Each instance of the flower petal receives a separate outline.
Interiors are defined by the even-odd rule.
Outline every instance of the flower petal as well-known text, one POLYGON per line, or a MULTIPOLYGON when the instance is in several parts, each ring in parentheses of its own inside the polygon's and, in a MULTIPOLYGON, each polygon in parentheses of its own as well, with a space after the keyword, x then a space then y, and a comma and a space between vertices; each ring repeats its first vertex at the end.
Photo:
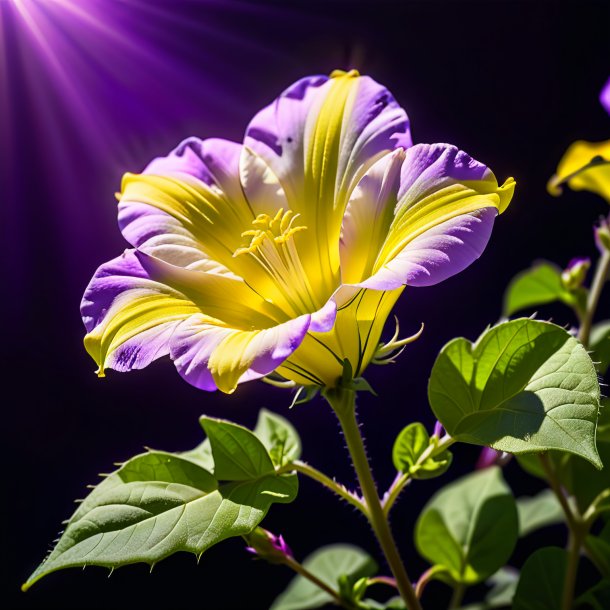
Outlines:
POLYGON ((347 284, 357 283, 370 276, 393 220, 399 185, 400 173, 405 153, 400 149, 379 159, 364 176, 355 188, 349 201, 343 221, 340 248, 342 283, 347 284))
POLYGON ((300 80, 288 89, 272 104, 255 116, 246 132, 245 145, 262 158, 279 181, 290 209, 301 216, 300 223, 308 227, 307 239, 301 248, 303 264, 312 283, 320 288, 319 302, 325 302, 339 282, 339 255, 336 248, 340 233, 342 217, 349 195, 362 176, 377 158, 394 149, 411 143, 407 116, 387 90, 368 77, 360 77, 353 71, 349 73, 335 73, 330 78, 315 76, 300 80))
POLYGON ((466 267, 480 255, 487 242, 494 216, 506 209, 514 190, 514 180, 509 179, 500 188, 493 174, 488 168, 453 146, 442 144, 427 145, 419 144, 407 150, 401 170, 400 182, 394 216, 385 241, 371 270, 371 282, 365 277, 356 285, 388 289, 412 282, 428 285, 441 281, 466 267), (382 272, 380 285, 374 278, 378 272, 382 272))
POLYGON ((600 102, 608 114, 610 114, 610 77, 606 82, 600 93, 600 102))
POLYGON ((98 375, 103 376, 106 367, 123 371, 145 367, 155 359, 167 354, 169 350, 169 338, 178 323, 197 312, 198 308, 182 294, 150 278, 133 251, 127 250, 123 255, 101 266, 94 276, 85 292, 80 310, 88 332, 85 338, 85 347, 99 366, 98 375))
POLYGON ((354 376, 360 375, 375 354, 387 318, 404 287, 402 286, 396 290, 390 291, 367 290, 344 287, 339 290, 335 298, 343 303, 338 309, 335 324, 329 332, 308 332, 301 345, 278 369, 279 374, 302 385, 315 385, 334 387, 342 373, 344 360, 348 359, 351 363, 354 376))
POLYGON ((450 219, 427 231, 408 243, 399 254, 368 279, 357 285, 362 287, 380 290, 391 290, 406 285, 422 287, 436 284, 464 270, 482 254, 489 240, 497 212, 496 208, 489 207, 450 219))
POLYGON ((572 190, 586 190, 598 194, 610 204, 610 140, 595 143, 583 141, 576 141, 568 148, 558 165, 556 173, 548 183, 547 190, 553 197, 561 194, 563 185, 567 183, 572 190))
POLYGON ((242 245, 241 232, 249 228, 254 216, 244 196, 239 180, 239 161, 243 146, 229 141, 217 139, 201 140, 190 138, 182 143, 166 157, 154 159, 140 175, 126 174, 123 180, 122 194, 119 203, 119 224, 125 238, 135 247, 172 264, 189 268, 228 274, 234 273, 241 262, 232 258, 233 252, 242 245))
POLYGON ((227 394, 233 392, 239 383, 262 377, 274 371, 300 345, 310 326, 311 316, 305 315, 268 329, 253 331, 247 331, 228 328, 220 328, 211 324, 202 316, 196 315, 191 317, 179 326, 172 339, 171 355, 180 374, 191 384, 205 390, 219 389, 227 394))

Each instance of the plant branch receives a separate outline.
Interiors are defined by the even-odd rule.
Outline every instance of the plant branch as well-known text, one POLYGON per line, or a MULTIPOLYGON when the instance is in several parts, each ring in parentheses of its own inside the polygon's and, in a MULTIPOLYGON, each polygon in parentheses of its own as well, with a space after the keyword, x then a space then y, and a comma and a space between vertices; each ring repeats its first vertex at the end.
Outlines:
POLYGON ((592 324, 602 291, 610 272, 610 250, 604 249, 602 254, 597 263, 595 274, 588 296, 586 309, 582 318, 578 337, 582 344, 588 349, 592 324))
POLYGON ((289 463, 276 470, 277 474, 281 474, 294 471, 298 472, 316 481, 346 501, 366 515, 367 511, 366 507, 362 501, 354 494, 350 492, 342 485, 338 483, 317 469, 301 461, 297 460, 289 463))
POLYGON ((582 519, 580 515, 577 515, 568 502, 561 488, 560 482, 557 478, 556 474, 547 454, 545 453, 539 455, 539 459, 546 476, 548 483, 558 500, 565 515, 570 531, 581 530, 581 523, 582 519))
POLYGON ((339 387, 325 391, 324 395, 338 417, 362 492, 367 508, 367 516, 394 577, 401 596, 409 610, 422 610, 420 604, 401 558, 387 519, 382 507, 370 467, 356 417, 355 408, 355 391, 339 387))
POLYGON ((287 556, 283 562, 283 566, 284 564, 298 574, 302 576, 324 591, 333 598, 333 603, 349 610, 353 610, 353 606, 343 599, 338 592, 320 579, 292 557, 287 556))

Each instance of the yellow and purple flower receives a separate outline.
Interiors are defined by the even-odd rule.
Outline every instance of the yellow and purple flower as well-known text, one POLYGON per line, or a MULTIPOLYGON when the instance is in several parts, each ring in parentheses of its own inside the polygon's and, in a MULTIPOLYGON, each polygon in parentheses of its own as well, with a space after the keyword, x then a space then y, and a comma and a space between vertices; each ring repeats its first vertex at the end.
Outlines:
POLYGON ((302 385, 334 386, 347 359, 358 376, 374 357, 387 316, 405 286, 430 286, 458 273, 480 256, 488 241, 496 215, 506 209, 515 187, 512 178, 499 186, 491 170, 449 144, 412 144, 407 116, 386 88, 354 71, 302 78, 256 115, 247 128, 243 145, 219 139, 187 139, 166 157, 155 159, 140 175, 125 175, 118 207, 120 229, 132 248, 99 268, 85 292, 81 309, 87 332, 84 343, 103 375, 106 368, 124 371, 143 368, 156 359, 169 354, 181 376, 200 389, 232 392, 239 383, 274 373, 302 385))

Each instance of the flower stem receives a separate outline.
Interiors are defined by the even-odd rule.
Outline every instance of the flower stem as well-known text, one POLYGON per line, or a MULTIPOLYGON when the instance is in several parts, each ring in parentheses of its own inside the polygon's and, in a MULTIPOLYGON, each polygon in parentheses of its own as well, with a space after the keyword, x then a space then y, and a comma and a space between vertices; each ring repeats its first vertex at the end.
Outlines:
POLYGON ((450 610, 455 610, 460 607, 463 598, 466 590, 465 584, 459 583, 454 586, 453 592, 448 608, 450 610))
POLYGON ((335 604, 343 607, 348 610, 352 610, 353 607, 344 600, 337 591, 325 583, 292 557, 287 556, 283 562, 283 565, 285 565, 308 580, 331 596, 335 604))
POLYGON ((539 458, 549 484, 564 512, 570 533, 568 544, 568 562, 565 575, 561 610, 568 610, 572 608, 577 573, 581 549, 589 527, 579 512, 571 507, 562 490, 554 469, 547 454, 541 454, 539 458))
POLYGON ((610 272, 610 250, 604 249, 603 253, 598 261, 593 281, 589 293, 587 301, 586 309, 582 317, 578 338, 587 349, 589 346, 590 334, 593 320, 602 291, 610 272))
POLYGON ((366 514, 366 508, 361 500, 357 496, 350 492, 342 485, 338 483, 317 469, 303 462, 298 460, 288 463, 277 470, 277 474, 295 471, 305 475, 321 484, 362 512, 366 514))
POLYGON ((571 531, 568 547, 568 562, 565 575, 561 610, 571 610, 573 605, 573 601, 578 567, 583 539, 579 532, 571 531))
POLYGON ((387 517, 384 513, 365 450, 363 439, 360 433, 355 411, 355 391, 339 387, 325 391, 324 395, 338 417, 362 492, 367 508, 367 516, 394 577, 401 596, 409 610, 422 610, 420 604, 400 556, 388 522, 387 517))

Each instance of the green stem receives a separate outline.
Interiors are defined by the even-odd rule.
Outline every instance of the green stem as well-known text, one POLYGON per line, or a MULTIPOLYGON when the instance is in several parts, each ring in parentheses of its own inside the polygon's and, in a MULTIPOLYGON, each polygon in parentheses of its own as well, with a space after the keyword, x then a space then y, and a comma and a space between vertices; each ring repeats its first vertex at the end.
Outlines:
POLYGON ((315 468, 303 462, 297 460, 283 466, 277 470, 278 474, 295 471, 305 475, 321 484, 362 512, 366 514, 366 508, 361 500, 343 486, 315 468))
POLYGON ((588 528, 587 524, 583 519, 578 510, 571 507, 561 488, 560 482, 550 461, 547 454, 541 454, 539 458, 549 484, 560 504, 564 512, 570 533, 568 544, 568 563, 565 575, 561 610, 571 610, 573 602, 576 579, 581 550, 588 528))
POLYGON ((349 604, 340 596, 339 592, 334 589, 321 580, 301 564, 293 558, 287 556, 283 562, 283 566, 284 564, 298 574, 302 576, 324 591, 333 598, 333 603, 349 610, 353 610, 353 606, 349 604))
POLYGON ((577 574, 583 538, 580 533, 571 532, 568 547, 568 564, 566 570, 562 599, 562 610, 571 610, 572 608, 577 574))
POLYGON ((591 329, 594 317, 604 285, 610 272, 610 250, 604 250, 597 264, 593 281, 588 296, 586 309, 582 318, 581 324, 578 337, 582 344, 588 349, 591 329))
POLYGON ((336 388, 326 391, 324 395, 338 417, 362 492, 367 508, 367 516, 394 577, 401 596, 408 610, 422 610, 422 609, 401 558, 379 498, 356 417, 355 408, 355 391, 343 388, 336 388))
POLYGON ((462 602, 466 589, 465 584, 459 583, 454 586, 453 592, 448 608, 449 610, 453 610, 459 608, 462 602))

